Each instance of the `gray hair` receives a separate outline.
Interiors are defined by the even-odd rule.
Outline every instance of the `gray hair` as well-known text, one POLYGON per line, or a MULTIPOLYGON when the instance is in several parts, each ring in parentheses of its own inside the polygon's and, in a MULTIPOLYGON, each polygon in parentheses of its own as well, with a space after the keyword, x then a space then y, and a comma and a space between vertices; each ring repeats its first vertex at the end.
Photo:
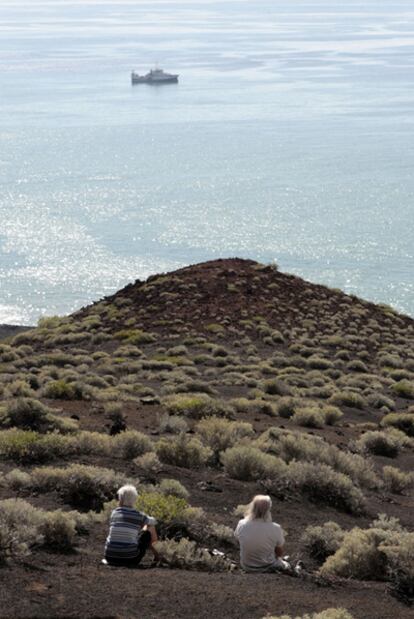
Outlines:
POLYGON ((136 488, 132 485, 123 485, 117 492, 118 499, 121 506, 130 507, 134 507, 138 494, 136 488))
POLYGON ((272 518, 271 514, 272 502, 270 496, 266 495, 256 495, 248 506, 244 517, 248 520, 262 520, 266 522, 271 522, 272 518))

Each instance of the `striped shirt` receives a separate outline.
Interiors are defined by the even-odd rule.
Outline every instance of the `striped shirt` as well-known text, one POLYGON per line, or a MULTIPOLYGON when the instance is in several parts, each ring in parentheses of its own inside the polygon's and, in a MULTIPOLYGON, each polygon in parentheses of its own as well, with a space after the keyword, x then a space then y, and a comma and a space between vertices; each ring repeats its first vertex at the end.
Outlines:
POLYGON ((109 559, 132 559, 137 556, 138 548, 138 537, 143 526, 148 525, 156 524, 155 520, 145 514, 140 512, 133 508, 123 507, 119 507, 112 511, 110 519, 110 528, 105 547, 105 557, 109 559))

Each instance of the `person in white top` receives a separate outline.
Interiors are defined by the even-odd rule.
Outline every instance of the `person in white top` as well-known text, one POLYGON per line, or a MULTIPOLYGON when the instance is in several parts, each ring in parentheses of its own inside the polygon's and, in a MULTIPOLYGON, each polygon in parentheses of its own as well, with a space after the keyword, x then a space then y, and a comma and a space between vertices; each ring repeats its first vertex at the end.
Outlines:
POLYGON ((245 517, 240 520, 235 530, 235 535, 240 545, 240 564, 244 570, 252 572, 268 572, 291 569, 289 563, 283 559, 285 538, 283 531, 280 525, 272 521, 271 510, 272 504, 270 496, 264 495, 256 495, 248 506, 245 517))

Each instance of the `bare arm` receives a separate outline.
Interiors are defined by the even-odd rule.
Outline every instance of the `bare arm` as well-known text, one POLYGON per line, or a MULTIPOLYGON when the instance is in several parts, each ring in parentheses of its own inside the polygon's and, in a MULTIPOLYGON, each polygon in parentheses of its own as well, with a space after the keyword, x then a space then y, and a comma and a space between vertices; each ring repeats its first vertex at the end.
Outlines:
POLYGON ((284 546, 276 546, 275 549, 275 553, 276 557, 281 558, 284 556, 284 546))
POLYGON ((151 538, 150 549, 154 556, 154 559, 159 560, 160 556, 154 545, 158 540, 158 538, 156 528, 154 525, 145 525, 142 530, 147 530, 150 532, 151 538))

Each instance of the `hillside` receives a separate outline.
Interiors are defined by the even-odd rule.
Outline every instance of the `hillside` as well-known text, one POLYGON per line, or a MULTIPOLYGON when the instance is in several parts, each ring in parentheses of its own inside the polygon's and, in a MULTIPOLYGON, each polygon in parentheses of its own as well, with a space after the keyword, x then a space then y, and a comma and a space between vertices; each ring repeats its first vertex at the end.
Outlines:
POLYGON ((261 618, 267 614, 298 614, 342 605, 357 619, 411 617, 414 594, 413 470, 414 460, 414 320, 390 309, 277 271, 275 267, 237 258, 204 263, 139 281, 69 316, 42 319, 37 328, 18 333, 0 343, 0 562, 0 617, 209 617, 216 612, 225 617, 261 618), (168 567, 134 571, 101 567, 99 563, 107 530, 108 503, 125 479, 140 485, 140 507, 157 515, 168 567), (228 567, 238 552, 231 534, 244 505, 259 491, 272 495, 274 517, 288 533, 287 550, 292 558, 304 558, 307 578, 269 575, 248 575, 228 567), (182 538, 194 541, 197 548, 220 549, 228 558, 227 562, 173 542, 182 538), (355 549, 364 549, 363 561, 355 549))

